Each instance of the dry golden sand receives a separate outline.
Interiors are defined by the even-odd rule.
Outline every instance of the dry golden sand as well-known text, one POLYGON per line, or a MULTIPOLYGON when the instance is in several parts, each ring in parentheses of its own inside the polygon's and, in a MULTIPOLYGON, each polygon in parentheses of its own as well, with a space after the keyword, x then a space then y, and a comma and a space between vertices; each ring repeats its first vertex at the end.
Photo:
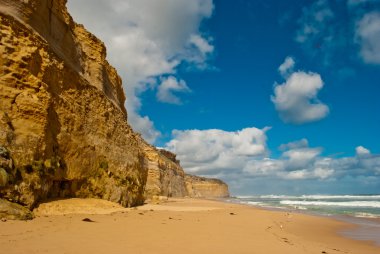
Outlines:
POLYGON ((206 200, 182 199, 171 200, 157 205, 150 204, 136 209, 125 209, 107 201, 71 199, 49 203, 39 206, 37 218, 31 221, 12 221, 0 222, 0 254, 25 253, 71 253, 75 254, 118 253, 144 254, 157 253, 169 254, 174 253, 209 253, 228 254, 289 253, 328 253, 332 254, 351 253, 364 254, 369 253, 376 254, 380 253, 380 248, 366 242, 347 239, 338 235, 337 231, 347 229, 350 225, 327 218, 318 217, 295 213, 262 210, 250 207, 206 200), (88 218, 95 222, 84 222, 83 218, 88 218), (83 214, 88 211, 93 214, 83 214))

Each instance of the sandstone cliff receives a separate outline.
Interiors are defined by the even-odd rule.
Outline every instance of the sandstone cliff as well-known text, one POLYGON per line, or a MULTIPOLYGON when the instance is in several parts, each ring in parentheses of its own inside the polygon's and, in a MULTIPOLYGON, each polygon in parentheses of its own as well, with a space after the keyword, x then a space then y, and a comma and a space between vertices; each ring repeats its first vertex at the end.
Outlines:
POLYGON ((189 188, 185 182, 185 174, 174 155, 165 151, 160 151, 145 142, 139 134, 134 133, 127 121, 127 113, 124 106, 125 98, 120 78, 113 67, 106 61, 106 50, 104 44, 80 25, 76 24, 68 13, 66 7, 66 0, 0 0, 0 198, 4 198, 31 208, 40 202, 49 198, 80 197, 95 197, 117 202, 125 206, 141 205, 147 197, 156 195, 175 196, 201 196, 202 191, 197 187, 189 188))
POLYGON ((76 196, 104 198, 128 206, 144 203, 143 191, 146 179, 146 169, 144 165, 144 155, 140 145, 143 141, 132 130, 126 120, 127 116, 124 106, 125 99, 120 78, 106 60, 106 51, 103 43, 85 30, 82 26, 75 24, 67 12, 64 0, 32 0, 28 1, 0 0, 0 145, 8 149, 13 165, 3 170, 2 174, 7 174, 8 183, 2 184, 0 192, 1 196, 32 207, 40 200, 56 197, 76 196))
POLYGON ((185 178, 186 188, 189 196, 191 197, 214 198, 222 198, 229 197, 229 194, 228 185, 222 181, 218 179, 212 179, 201 177, 190 175, 186 175, 185 178))
POLYGON ((145 146, 145 152, 147 160, 148 174, 146 186, 145 191, 145 195, 148 199, 154 196, 181 197, 188 196, 188 194, 185 185, 185 173, 179 163, 175 158, 175 155, 167 151, 163 150, 158 150, 150 146, 145 146))
POLYGON ((151 150, 148 153, 149 162, 148 176, 146 186, 146 196, 149 197, 156 196, 179 197, 183 197, 185 196, 199 198, 223 198, 229 196, 228 186, 223 181, 216 179, 212 179, 185 174, 185 173, 180 165, 180 161, 176 159, 176 155, 168 151, 160 149, 158 153, 151 150))

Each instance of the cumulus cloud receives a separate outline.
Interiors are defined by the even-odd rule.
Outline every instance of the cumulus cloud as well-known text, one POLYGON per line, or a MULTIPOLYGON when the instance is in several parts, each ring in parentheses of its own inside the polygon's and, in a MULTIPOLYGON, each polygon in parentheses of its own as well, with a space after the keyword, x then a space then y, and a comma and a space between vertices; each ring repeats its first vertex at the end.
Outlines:
POLYGON ((139 112, 142 106, 140 95, 149 88, 157 87, 161 76, 169 75, 176 76, 177 68, 180 64, 192 65, 204 69, 208 64, 208 58, 213 52, 212 38, 204 35, 200 28, 202 20, 210 18, 213 12, 214 6, 212 0, 159 0, 155 1, 143 0, 77 0, 68 2, 68 7, 75 20, 80 23, 105 42, 108 50, 108 59, 117 69, 123 80, 124 88, 127 95, 126 107, 128 111, 129 121, 134 129, 142 134, 148 141, 153 142, 160 134, 155 128, 153 122, 146 116, 141 116, 139 112))
POLYGON ((360 54, 364 62, 374 64, 380 64, 380 12, 371 12, 364 15, 361 20, 357 24, 356 35, 360 43, 361 47, 360 54))
POLYGON ((288 171, 292 171, 301 170, 308 167, 315 162, 316 158, 320 155, 322 149, 318 148, 312 148, 304 147, 306 148, 301 148, 291 149, 287 151, 284 152, 282 156, 283 157, 285 162, 285 166, 288 171))
MULTIPOLYGON (((258 129, 253 127, 234 132, 215 129, 207 130, 180 130, 173 131, 173 139, 166 144, 164 148, 176 153, 186 172, 211 177, 221 178, 228 182, 232 190, 241 192, 245 189, 261 192, 262 182, 267 184, 276 183, 277 187, 272 185, 270 190, 286 191, 292 186, 304 187, 313 186, 315 181, 324 183, 318 184, 319 188, 330 185, 333 190, 337 185, 345 182, 354 183, 362 186, 377 186, 379 181, 373 181, 380 176, 380 155, 373 154, 367 149, 362 146, 356 147, 356 156, 335 158, 328 156, 322 156, 322 147, 310 147, 307 138, 285 144, 280 146, 281 154, 273 158, 267 146, 267 132, 270 128, 258 129)), ((317 190, 324 191, 322 188, 317 190)))
POLYGON ((190 42, 196 46, 200 51, 203 55, 205 55, 213 52, 214 50, 214 46, 209 43, 206 39, 198 35, 192 35, 190 38, 190 42))
MULTIPOLYGON (((299 71, 291 74, 286 78, 286 82, 275 86, 274 89, 274 94, 271 99, 282 120, 288 123, 300 124, 317 121, 327 116, 330 109, 317 98, 318 92, 323 88, 324 84, 319 74, 313 73, 308 73, 299 71)), ((287 61, 286 61, 280 66, 286 65, 287 61)))
POLYGON ((166 144, 166 149, 176 153, 182 164, 188 172, 204 174, 216 173, 225 170, 239 170, 244 167, 248 160, 252 158, 263 156, 267 153, 266 140, 266 133, 269 128, 260 129, 254 128, 246 128, 239 131, 231 132, 216 129, 204 130, 189 130, 181 131, 177 130, 173 131, 173 139, 166 144))
POLYGON ((252 160, 248 161, 246 165, 244 166, 243 171, 246 174, 253 176, 262 176, 275 175, 279 173, 284 169, 284 165, 283 161, 269 158, 264 158, 260 160, 252 160))
POLYGON ((287 143, 288 144, 283 144, 279 146, 279 150, 282 151, 290 150, 294 149, 305 148, 309 146, 308 140, 304 138, 303 139, 287 143))
POLYGON ((174 92, 178 92, 185 93, 191 92, 191 91, 186 84, 187 83, 183 80, 177 80, 175 77, 171 76, 167 78, 163 78, 161 81, 161 84, 158 86, 157 99, 162 102, 173 104, 182 104, 182 103, 179 97, 174 94, 174 92))
POLYGON ((370 151, 366 148, 362 146, 358 146, 357 148, 356 146, 356 154, 359 156, 363 155, 367 155, 370 154, 370 151))
MULTIPOLYGON (((325 179, 334 174, 334 171, 327 162, 329 159, 321 157, 322 148, 310 148, 306 139, 301 140, 292 142, 280 146, 283 152, 279 158, 273 159, 268 158, 250 163, 259 166, 263 172, 269 173, 272 177, 276 177, 284 179, 298 180, 311 179, 325 179)), ((252 175, 257 175, 257 172, 251 170, 252 168, 245 168, 246 172, 252 175)))
POLYGON ((379 176, 380 174, 380 155, 368 154, 365 156, 359 156, 359 167, 365 172, 370 172, 368 173, 374 172, 376 176, 379 176))
POLYGON ((294 59, 291 57, 286 57, 286 58, 283 64, 280 65, 278 69, 281 75, 284 77, 288 76, 289 73, 293 72, 293 70, 295 63, 294 59))

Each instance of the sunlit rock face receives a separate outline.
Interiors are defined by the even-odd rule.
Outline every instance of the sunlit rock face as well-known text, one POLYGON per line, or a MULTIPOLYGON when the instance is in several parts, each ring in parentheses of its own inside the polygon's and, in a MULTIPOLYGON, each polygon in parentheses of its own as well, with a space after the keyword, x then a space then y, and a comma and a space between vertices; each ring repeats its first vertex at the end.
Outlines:
POLYGON ((211 198, 224 198, 229 197, 229 194, 228 185, 222 181, 218 179, 213 179, 201 177, 190 175, 186 175, 185 178, 186 188, 188 193, 190 197, 211 198))
POLYGON ((144 200, 143 191, 146 179, 146 173, 144 153, 141 147, 144 142, 139 135, 135 134, 127 122, 127 115, 124 106, 125 98, 120 79, 114 68, 110 66, 106 60, 106 50, 104 44, 80 25, 74 23, 67 11, 64 0, 34 0, 30 1, 0 0, 0 146, 7 150, 12 166, 3 169, 1 174, 6 175, 7 183, 1 185, 1 196, 31 207, 41 200, 48 198, 73 196, 84 197, 98 197, 117 202, 125 206, 141 204, 144 200))
POLYGON ((0 198, 32 208, 42 201, 52 198, 81 197, 92 197, 105 199, 127 206, 142 205, 147 197, 158 196, 180 197, 189 196, 226 196, 228 189, 223 182, 219 184, 212 179, 208 185, 204 185, 204 181, 190 180, 172 153, 157 149, 144 141, 139 134, 135 133, 127 122, 127 114, 124 104, 126 100, 122 86, 121 79, 114 68, 106 61, 106 49, 103 43, 81 25, 75 23, 66 10, 66 0, 0 0, 0 198))

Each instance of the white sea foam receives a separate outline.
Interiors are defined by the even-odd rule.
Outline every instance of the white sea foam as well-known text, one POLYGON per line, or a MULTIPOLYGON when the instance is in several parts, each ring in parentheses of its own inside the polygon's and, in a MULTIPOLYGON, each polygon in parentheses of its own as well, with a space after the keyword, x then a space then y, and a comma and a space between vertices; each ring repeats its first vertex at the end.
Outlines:
POLYGON ((352 207, 350 208, 359 207, 363 207, 380 208, 380 201, 356 201, 338 202, 318 201, 314 201, 294 200, 283 200, 279 202, 281 203, 280 204, 286 205, 290 205, 295 206, 293 205, 308 206, 325 206, 346 207, 352 207))
POLYGON ((355 217, 364 218, 379 218, 380 216, 380 215, 370 214, 372 213, 357 212, 359 213, 355 213, 354 215, 355 217))
POLYGON ((241 196, 236 196, 236 198, 241 199, 247 199, 258 198, 261 196, 255 196, 243 195, 239 195, 241 196))
POLYGON ((375 200, 380 199, 380 195, 303 195, 299 196, 281 195, 264 195, 260 196, 246 196, 243 198, 255 198, 276 199, 311 199, 315 200, 328 199, 352 199, 371 200, 375 200))
POLYGON ((373 200, 380 199, 380 195, 302 195, 301 198, 312 199, 351 199, 373 200))
POLYGON ((294 206, 292 207, 298 210, 308 210, 307 207, 301 206, 294 206))
POLYGON ((245 204, 254 205, 260 205, 263 203, 259 202, 249 201, 244 203, 247 203, 245 204))
POLYGON ((259 196, 258 198, 269 199, 286 199, 284 198, 290 199, 297 198, 297 196, 280 195, 279 195, 261 195, 263 196, 259 196))

